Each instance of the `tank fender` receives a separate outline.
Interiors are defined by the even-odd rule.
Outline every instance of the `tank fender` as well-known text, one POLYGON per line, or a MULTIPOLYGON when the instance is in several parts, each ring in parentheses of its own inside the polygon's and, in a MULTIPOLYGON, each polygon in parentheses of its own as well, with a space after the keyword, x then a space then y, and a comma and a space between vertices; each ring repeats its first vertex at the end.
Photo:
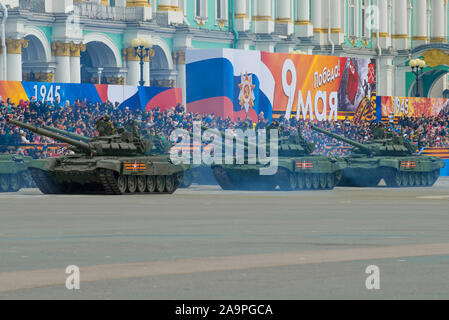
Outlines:
POLYGON ((400 161, 396 159, 381 159, 379 162, 379 166, 383 167, 387 167, 392 168, 399 170, 400 168, 400 161))
POLYGON ((97 167, 100 169, 104 169, 111 170, 116 172, 121 173, 121 161, 117 160, 107 159, 103 159, 105 160, 101 160, 97 161, 97 167))
POLYGON ((44 171, 48 171, 56 167, 56 158, 49 158, 47 159, 41 159, 33 160, 29 163, 29 167, 39 169, 44 171))

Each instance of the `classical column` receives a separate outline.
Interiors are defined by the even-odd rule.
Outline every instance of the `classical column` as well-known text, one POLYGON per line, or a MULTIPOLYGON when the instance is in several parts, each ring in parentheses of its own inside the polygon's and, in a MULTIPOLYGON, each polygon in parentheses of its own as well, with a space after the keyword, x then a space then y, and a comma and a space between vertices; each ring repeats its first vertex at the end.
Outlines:
MULTIPOLYGON (((342 19, 341 17, 343 1, 331 1, 331 14, 327 15, 331 17, 331 27, 332 39, 335 45, 340 45, 344 43, 344 34, 342 26, 342 19)), ((328 8, 328 2, 327 4, 326 2, 327 6, 328 8)))
MULTIPOLYGON (((381 48, 385 49, 390 47, 391 45, 391 39, 388 28, 388 0, 377 0, 378 12, 378 23, 377 27, 379 30, 379 36, 380 40, 379 41, 381 48)), ((374 29, 372 35, 376 42, 377 33, 377 29, 374 29)))
POLYGON ((312 18, 314 37, 315 41, 322 45, 327 42, 327 37, 328 29, 325 22, 327 14, 327 0, 315 0, 311 2, 312 4, 312 18))
POLYGON ((286 0, 282 1, 277 1, 277 7, 276 28, 278 29, 278 33, 282 34, 283 35, 289 35, 293 33, 294 31, 293 19, 292 8, 292 0, 286 0))
POLYGON ((270 34, 274 32, 273 6, 272 1, 268 0, 259 0, 258 2, 254 2, 255 6, 254 9, 255 14, 253 17, 254 27, 255 33, 264 34, 270 34))
POLYGON ((302 38, 307 38, 313 36, 313 26, 310 20, 310 0, 296 0, 296 10, 295 33, 297 37, 302 38))
POLYGON ((7 80, 12 81, 22 81, 22 49, 28 47, 28 41, 23 39, 6 39, 7 53, 7 80))
POLYGON ((70 46, 70 69, 71 83, 81 83, 81 67, 80 62, 81 52, 85 52, 86 50, 86 45, 81 43, 77 44, 71 41, 70 46))
POLYGON ((392 35, 393 43, 393 47, 398 50, 405 50, 409 48, 409 37, 407 25, 408 8, 407 4, 409 0, 393 0, 394 8, 394 34, 392 35))
POLYGON ((247 2, 245 1, 235 1, 235 27, 237 31, 248 31, 250 28, 250 18, 247 14, 247 2))
POLYGON ((6 39, 7 53, 7 79, 10 81, 22 81, 22 49, 28 47, 28 40, 22 39, 6 39))
POLYGON ((173 53, 174 63, 176 64, 178 72, 176 83, 177 87, 182 89, 182 93, 183 105, 186 106, 187 102, 186 81, 186 54, 184 50, 178 50, 173 53))
POLYGON ((432 3, 432 36, 430 41, 433 43, 441 43, 446 42, 445 33, 445 28, 444 30, 445 22, 444 20, 445 16, 445 4, 446 0, 433 0, 432 3))
POLYGON ((52 53, 56 58, 56 66, 55 81, 63 83, 71 83, 71 65, 70 63, 71 47, 70 43, 64 43, 60 41, 52 42, 52 53))
POLYGON ((428 42, 427 31, 427 0, 413 0, 413 46, 416 47, 426 44, 428 42))

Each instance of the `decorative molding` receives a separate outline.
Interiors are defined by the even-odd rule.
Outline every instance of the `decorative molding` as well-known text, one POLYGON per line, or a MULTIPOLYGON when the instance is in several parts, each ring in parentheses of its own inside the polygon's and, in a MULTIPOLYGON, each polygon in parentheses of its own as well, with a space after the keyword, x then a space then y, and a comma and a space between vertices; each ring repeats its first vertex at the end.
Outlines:
POLYGON ((61 57, 70 57, 71 55, 71 43, 64 43, 60 41, 55 41, 57 42, 53 42, 51 46, 52 50, 52 56, 61 57))
POLYGON ((81 52, 86 52, 86 45, 82 43, 77 44, 73 42, 71 42, 70 45, 70 56, 73 57, 81 57, 81 52))
POLYGON ((185 51, 179 50, 174 52, 173 53, 173 57, 175 64, 179 65, 183 65, 186 64, 186 55, 185 51))
POLYGON ((422 55, 427 65, 428 66, 432 68, 436 67, 440 65, 444 65, 449 66, 449 54, 437 49, 431 49, 422 55))
POLYGON ((28 48, 28 44, 29 44, 28 40, 22 39, 14 39, 8 38, 7 40, 6 38, 7 53, 10 54, 21 54, 23 48, 28 48))

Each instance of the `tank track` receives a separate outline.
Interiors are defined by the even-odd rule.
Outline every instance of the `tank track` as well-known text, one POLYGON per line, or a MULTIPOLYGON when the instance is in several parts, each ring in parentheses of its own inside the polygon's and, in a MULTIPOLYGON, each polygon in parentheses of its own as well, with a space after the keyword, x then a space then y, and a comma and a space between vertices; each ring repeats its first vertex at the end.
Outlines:
POLYGON ((61 187, 54 183, 50 177, 42 170, 34 168, 30 168, 29 170, 34 181, 36 185, 40 190, 42 193, 47 194, 61 194, 61 187))
POLYGON ((217 181, 217 182, 223 190, 227 190, 227 191, 231 190, 235 190, 235 186, 224 168, 218 167, 214 167, 213 170, 214 175, 217 181))
MULTIPOLYGON (((156 190, 153 192, 149 193, 147 188, 145 192, 139 192, 137 189, 136 192, 129 192, 129 190, 122 192, 119 187, 117 181, 117 176, 115 172, 110 170, 102 169, 98 171, 99 180, 103 187, 103 193, 107 195, 122 195, 127 194, 125 195, 140 194, 172 194, 176 192, 180 185, 182 178, 177 174, 173 175, 174 184, 173 186, 173 190, 169 191, 165 188, 163 193, 156 190)), ((147 176, 144 177, 147 179, 147 176)))
POLYGON ((104 169, 100 170, 99 171, 99 175, 100 181, 103 186, 104 190, 104 193, 108 195, 121 195, 122 193, 119 189, 117 185, 116 179, 113 171, 104 169))
POLYGON ((234 181, 229 175, 225 169, 220 167, 215 167, 213 170, 218 183, 223 190, 238 190, 261 191, 274 191, 278 185, 282 191, 309 190, 332 190, 340 180, 341 174, 338 172, 326 174, 320 174, 306 173, 300 178, 299 174, 293 173, 287 170, 280 170, 276 176, 259 177, 259 181, 234 181), (302 178, 301 186, 299 182, 302 178))

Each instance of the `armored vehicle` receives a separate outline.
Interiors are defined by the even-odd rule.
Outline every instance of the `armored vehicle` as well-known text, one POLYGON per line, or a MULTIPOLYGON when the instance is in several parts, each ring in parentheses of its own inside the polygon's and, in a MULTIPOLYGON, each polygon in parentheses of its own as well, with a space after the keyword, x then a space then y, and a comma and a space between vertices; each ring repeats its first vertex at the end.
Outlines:
MULTIPOLYGON (((45 194, 108 194, 115 195, 139 193, 164 194, 171 194, 175 192, 183 178, 184 167, 172 164, 168 156, 151 154, 152 145, 151 141, 143 139, 135 133, 128 132, 122 128, 117 130, 104 126, 99 136, 88 140, 82 141, 48 130, 36 127, 14 120, 9 120, 9 123, 39 134, 56 139, 71 146, 71 155, 32 161, 29 166, 29 170, 38 188, 45 194)), ((105 125, 101 121, 98 125, 105 125)))
POLYGON ((31 160, 31 157, 22 156, 18 155, 4 154, 0 154, 0 192, 16 192, 25 187, 29 187, 31 179, 28 172, 28 166, 31 160))
POLYGON ((383 178, 388 187, 408 187, 433 186, 439 177, 440 173, 440 169, 444 167, 444 162, 436 157, 423 156, 415 154, 417 148, 411 143, 407 142, 404 138, 394 136, 383 139, 374 139, 365 144, 358 143, 352 140, 316 127, 311 129, 343 142, 352 146, 352 154, 343 158, 347 165, 340 182, 340 186, 373 187, 377 187, 383 178))
MULTIPOLYGON (((341 161, 336 158, 317 155, 313 155, 315 144, 305 141, 299 129, 297 134, 279 138, 278 143, 278 169, 276 174, 271 176, 265 176, 260 174, 260 169, 269 166, 261 164, 258 160, 255 164, 248 164, 247 160, 244 164, 238 164, 237 159, 233 158, 233 164, 214 164, 212 167, 215 177, 219 185, 225 190, 274 190, 278 187, 282 190, 288 191, 299 190, 328 190, 333 189, 340 180, 342 171, 345 167, 345 162, 341 161)), ((258 148, 253 143, 238 141, 236 142, 245 143, 245 149, 254 148, 258 148)), ((230 140, 235 138, 226 135, 222 133, 222 137, 230 140)), ((269 135, 266 140, 269 145, 269 135)))

